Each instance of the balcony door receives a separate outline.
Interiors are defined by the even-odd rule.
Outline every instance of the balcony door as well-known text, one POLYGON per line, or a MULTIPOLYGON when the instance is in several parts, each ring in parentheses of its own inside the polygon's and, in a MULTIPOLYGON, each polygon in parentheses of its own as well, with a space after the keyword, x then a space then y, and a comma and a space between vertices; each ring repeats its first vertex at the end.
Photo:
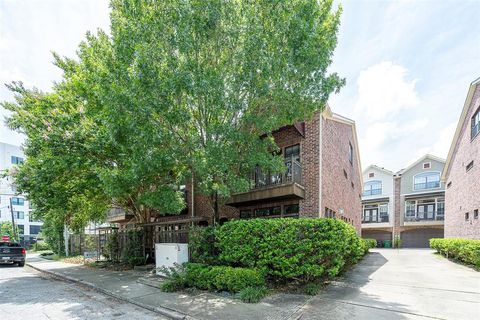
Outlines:
POLYGON ((429 220, 433 220, 434 218, 435 208, 435 204, 419 204, 417 207, 417 211, 418 219, 425 220, 423 219, 429 220))

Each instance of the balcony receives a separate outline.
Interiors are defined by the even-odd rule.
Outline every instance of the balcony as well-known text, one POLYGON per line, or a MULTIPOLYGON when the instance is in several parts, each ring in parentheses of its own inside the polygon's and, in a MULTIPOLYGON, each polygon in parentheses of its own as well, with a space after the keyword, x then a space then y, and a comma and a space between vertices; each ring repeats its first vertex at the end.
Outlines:
POLYGON ((433 182, 415 183, 414 186, 414 190, 418 190, 431 189, 439 188, 440 186, 440 182, 438 181, 431 181, 433 182))
POLYGON ((293 160, 285 161, 286 171, 283 173, 273 174, 269 172, 263 172, 260 168, 256 168, 253 175, 254 179, 254 184, 253 189, 247 192, 234 194, 227 203, 229 206, 241 206, 260 202, 270 200, 297 199, 303 199, 305 195, 305 191, 302 185, 302 179, 301 166, 299 162, 293 160))
POLYGON ((362 220, 362 224, 369 224, 384 223, 388 223, 389 221, 389 217, 388 215, 386 216, 378 217, 378 219, 374 220, 371 219, 367 220, 366 219, 362 220))
POLYGON ((444 210, 432 211, 421 211, 407 210, 404 217, 404 221, 406 224, 411 223, 424 223, 424 222, 436 224, 443 224, 444 216, 444 210))
POLYGON ((115 208, 110 208, 107 212, 107 222, 114 223, 122 223, 127 222, 134 217, 134 215, 127 212, 123 209, 122 208, 114 207, 115 208))

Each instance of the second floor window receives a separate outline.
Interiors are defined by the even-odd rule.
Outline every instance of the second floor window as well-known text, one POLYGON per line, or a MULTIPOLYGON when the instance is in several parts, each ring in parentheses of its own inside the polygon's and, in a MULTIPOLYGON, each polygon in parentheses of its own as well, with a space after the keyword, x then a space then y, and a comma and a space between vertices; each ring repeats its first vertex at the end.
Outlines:
POLYGON ((427 172, 416 175, 414 178, 414 190, 416 190, 431 189, 440 187, 440 173, 438 172, 427 172))
POLYGON ((24 199, 23 198, 13 197, 12 200, 12 205, 22 205, 23 207, 24 203, 24 199))
POLYGON ((471 125, 471 139, 475 138, 480 132, 480 107, 473 116, 472 118, 471 125))
POLYGON ((285 152, 284 157, 286 161, 290 161, 291 160, 295 161, 300 162, 300 145, 298 144, 291 146, 285 148, 285 152))
POLYGON ((353 163, 353 147, 351 143, 349 143, 349 161, 352 165, 353 163))
POLYGON ((22 211, 13 211, 13 212, 15 219, 24 219, 24 212, 22 211))
POLYGON ((369 181, 365 183, 364 187, 364 191, 363 195, 365 196, 378 195, 382 194, 382 182, 380 181, 375 180, 373 181, 369 181))
POLYGON ((11 164, 20 164, 24 162, 24 159, 20 157, 15 156, 11 156, 11 164))

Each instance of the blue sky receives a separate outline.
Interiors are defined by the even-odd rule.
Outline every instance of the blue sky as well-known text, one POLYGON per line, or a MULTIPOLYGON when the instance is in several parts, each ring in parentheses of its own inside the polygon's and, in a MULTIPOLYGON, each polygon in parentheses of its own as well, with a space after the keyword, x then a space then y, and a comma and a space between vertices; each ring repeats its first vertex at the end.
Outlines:
MULTIPOLYGON (((347 84, 339 94, 331 97, 330 104, 333 111, 356 120, 363 167, 374 164, 396 171, 406 166, 425 153, 430 153, 445 158, 471 81, 480 77, 480 1, 356 1, 336 1, 343 6, 342 24, 340 28, 338 45, 331 70, 346 78, 347 84)), ((47 91, 53 82, 61 77, 59 70, 52 65, 52 51, 72 57, 78 44, 83 38, 86 31, 100 28, 108 30, 108 1, 94 0, 64 0, 20 1, 0 0, 0 83, 21 80, 28 86, 34 86, 47 91)), ((22 143, 22 137, 10 131, 2 124, 0 128, 0 141, 17 144, 22 143)), ((2 86, 0 90, 0 100, 12 100, 10 93, 2 86)), ((5 110, 0 110, 1 118, 6 114, 5 110)))

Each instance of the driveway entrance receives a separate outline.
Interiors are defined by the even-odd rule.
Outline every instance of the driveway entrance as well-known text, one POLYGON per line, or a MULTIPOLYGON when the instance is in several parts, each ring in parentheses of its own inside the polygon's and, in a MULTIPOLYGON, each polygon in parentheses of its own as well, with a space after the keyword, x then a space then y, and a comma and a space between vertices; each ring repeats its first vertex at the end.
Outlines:
POLYGON ((442 257, 435 255, 430 249, 373 249, 371 253, 342 278, 328 286, 324 292, 313 298, 297 313, 298 319, 386 319, 390 320, 403 319, 441 319, 464 320, 479 319, 480 311, 480 272, 452 262, 442 257))

